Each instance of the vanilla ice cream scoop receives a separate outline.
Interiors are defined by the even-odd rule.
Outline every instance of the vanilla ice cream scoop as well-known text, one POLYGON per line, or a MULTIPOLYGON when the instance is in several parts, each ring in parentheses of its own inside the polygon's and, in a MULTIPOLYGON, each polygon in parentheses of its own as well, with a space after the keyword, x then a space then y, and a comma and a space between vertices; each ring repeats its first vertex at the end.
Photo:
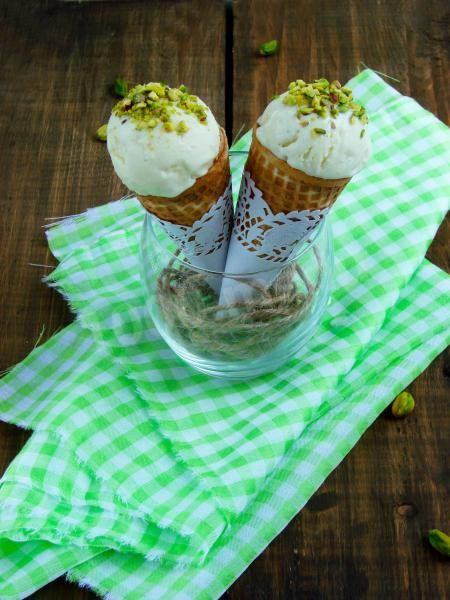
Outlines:
POLYGON ((176 89, 160 83, 142 84, 132 89, 127 96, 114 107, 107 128, 107 146, 117 175, 128 188, 138 194, 174 198, 192 186, 198 178, 206 174, 217 156, 220 148, 220 128, 209 108, 197 97, 188 93, 184 85, 176 89))
POLYGON ((257 122, 256 136, 260 143, 268 149, 277 157, 287 162, 291 167, 301 170, 309 175, 325 179, 336 179, 353 177, 364 165, 371 155, 371 144, 367 130, 368 120, 364 107, 354 101, 351 90, 342 86, 337 81, 330 83, 325 79, 319 79, 309 84, 299 80, 291 83, 287 92, 274 99, 270 102, 257 122))

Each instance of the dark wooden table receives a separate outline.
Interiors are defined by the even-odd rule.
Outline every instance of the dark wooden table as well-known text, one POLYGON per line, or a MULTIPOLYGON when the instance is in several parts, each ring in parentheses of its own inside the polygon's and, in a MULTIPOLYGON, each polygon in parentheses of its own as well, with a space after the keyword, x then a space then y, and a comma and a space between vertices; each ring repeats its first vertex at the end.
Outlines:
MULTIPOLYGON (((286 0, 237 0, 233 2, 214 0, 69 2, 54 0, 0 0, 0 131, 2 140, 0 214, 0 371, 21 360, 30 352, 42 331, 44 340, 73 319, 61 297, 40 282, 47 269, 29 264, 53 265, 41 228, 45 218, 76 213, 118 197, 124 192, 113 172, 105 146, 93 139, 93 131, 107 119, 113 100, 107 88, 119 73, 136 82, 161 79, 175 84, 183 82, 208 102, 231 138, 242 127, 249 128, 273 93, 284 89, 291 79, 325 76, 346 81, 364 64, 397 78, 397 89, 415 98, 447 124, 449 115, 449 6, 447 0, 286 0), (278 55, 268 58, 257 56, 258 44, 274 37, 282 44, 278 55)), ((383 598, 390 599, 449 598, 449 564, 429 548, 423 537, 431 526, 450 530, 449 415, 449 367, 443 354, 410 386, 418 404, 414 415, 399 423, 382 415, 296 518, 223 596, 232 600, 267 600, 383 598)), ((0 474, 19 451, 29 434, 0 422, 0 474)), ((95 596, 60 579, 34 595, 35 599, 81 599, 95 596)), ((427 256, 442 268, 448 268, 450 234, 448 220, 441 228, 427 256)))

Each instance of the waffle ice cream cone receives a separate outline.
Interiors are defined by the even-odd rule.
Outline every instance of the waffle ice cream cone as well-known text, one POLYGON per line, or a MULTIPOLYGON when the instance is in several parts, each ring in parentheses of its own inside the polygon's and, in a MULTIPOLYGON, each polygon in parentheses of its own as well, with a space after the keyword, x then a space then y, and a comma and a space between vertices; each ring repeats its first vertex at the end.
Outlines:
POLYGON ((286 162, 278 158, 268 149, 261 144, 254 131, 251 145, 245 169, 249 173, 258 189, 262 192, 265 201, 269 206, 273 214, 282 213, 286 214, 293 211, 315 210, 329 208, 350 180, 350 178, 334 179, 325 179, 309 175, 298 169, 293 168, 286 162))
MULTIPOLYGON (((175 243, 180 253, 180 259, 185 259, 194 267, 209 271, 223 271, 226 259, 232 224, 232 204, 227 140, 224 131, 220 128, 211 111, 201 99, 189 92, 184 84, 175 89, 157 81, 136 86, 114 107, 108 123, 107 134, 107 145, 116 173, 122 181, 138 198, 147 212, 151 214, 167 234, 175 243)), ((206 276, 217 292, 220 284, 219 276, 206 276)))
MULTIPOLYGON (((219 152, 208 171, 197 179, 191 187, 172 198, 149 195, 136 195, 144 208, 157 219, 168 235, 172 238, 188 260, 194 266, 208 271, 221 272, 225 266, 229 240, 231 235, 233 210, 230 180, 230 170, 228 154, 228 144, 224 130, 221 127, 219 152)), ((208 274, 206 279, 212 289, 219 293, 221 284, 220 275, 208 274)))
MULTIPOLYGON (((292 167, 285 161, 277 157, 259 141, 254 130, 251 145, 245 167, 234 222, 233 232, 229 247, 225 271, 232 274, 259 273, 250 278, 260 286, 266 287, 271 284, 279 272, 276 267, 284 262, 307 236, 313 231, 326 215, 329 209, 350 180, 350 178, 326 179, 309 175, 303 171, 292 167)), ((222 286, 220 302, 226 304, 247 300, 255 292, 252 287, 227 277, 222 286)))
POLYGON ((174 224, 190 227, 206 213, 207 213, 227 188, 230 178, 230 171, 228 155, 228 144, 224 130, 220 128, 220 147, 217 157, 205 175, 198 178, 192 186, 174 198, 170 198, 148 195, 137 195, 144 208, 159 219, 174 224))
POLYGON ((270 102, 254 128, 251 146, 243 174, 225 271, 229 276, 222 286, 220 303, 230 304, 247 300, 255 294, 255 288, 267 288, 275 280, 283 265, 305 241, 311 238, 311 233, 325 217, 330 208, 355 173, 360 170, 370 155, 370 140, 366 133, 367 118, 364 108, 353 100, 352 91, 336 81, 331 83, 323 78, 310 83, 299 80, 291 83, 287 91, 270 102), (247 274, 249 282, 243 283, 241 278, 247 274))

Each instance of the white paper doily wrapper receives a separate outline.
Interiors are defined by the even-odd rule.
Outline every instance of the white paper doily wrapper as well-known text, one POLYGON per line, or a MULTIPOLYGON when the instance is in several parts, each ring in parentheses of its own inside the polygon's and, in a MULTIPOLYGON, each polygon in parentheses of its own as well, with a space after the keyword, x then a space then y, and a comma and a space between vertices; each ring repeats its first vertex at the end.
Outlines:
MULTIPOLYGON (((280 213, 274 215, 248 172, 246 170, 243 175, 225 269, 226 273, 248 275, 248 279, 258 285, 268 287, 274 280, 283 264, 323 219, 330 208, 311 210, 293 211, 286 214, 280 213)), ((224 278, 221 290, 220 304, 226 305, 248 299, 254 294, 254 288, 236 279, 224 278)))
MULTIPOLYGON (((207 212, 191 226, 178 225, 154 217, 161 225, 167 233, 175 242, 190 264, 196 267, 210 271, 223 272, 225 267, 233 220, 233 208, 231 186, 231 181, 224 192, 207 212)), ((219 293, 221 284, 221 276, 207 276, 208 283, 219 293)))

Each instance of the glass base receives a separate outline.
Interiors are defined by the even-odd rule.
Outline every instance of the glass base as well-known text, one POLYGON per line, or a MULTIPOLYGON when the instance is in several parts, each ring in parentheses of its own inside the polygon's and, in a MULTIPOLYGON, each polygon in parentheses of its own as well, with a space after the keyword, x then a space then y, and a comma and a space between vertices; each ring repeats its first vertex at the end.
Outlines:
POLYGON ((205 270, 180 259, 180 255, 165 252, 163 247, 157 247, 150 217, 144 223, 141 247, 142 275, 145 287, 148 312, 156 328, 169 347, 184 361, 198 371, 213 377, 232 380, 245 380, 275 371, 294 358, 313 335, 329 301, 333 268, 332 238, 328 221, 324 221, 301 247, 294 257, 269 269, 246 274, 235 275, 205 270), (222 298, 224 290, 232 291, 231 297, 222 298))
POLYGON ((300 351, 311 338, 322 318, 328 304, 330 296, 330 280, 321 295, 321 296, 313 314, 308 322, 305 322, 301 330, 296 330, 279 344, 271 351, 253 359, 244 359, 237 361, 224 360, 201 357, 195 354, 191 353, 163 330, 159 327, 159 333, 176 355, 180 357, 183 361, 196 370, 209 376, 224 379, 237 381, 251 379, 264 374, 274 372, 299 354, 300 351))

